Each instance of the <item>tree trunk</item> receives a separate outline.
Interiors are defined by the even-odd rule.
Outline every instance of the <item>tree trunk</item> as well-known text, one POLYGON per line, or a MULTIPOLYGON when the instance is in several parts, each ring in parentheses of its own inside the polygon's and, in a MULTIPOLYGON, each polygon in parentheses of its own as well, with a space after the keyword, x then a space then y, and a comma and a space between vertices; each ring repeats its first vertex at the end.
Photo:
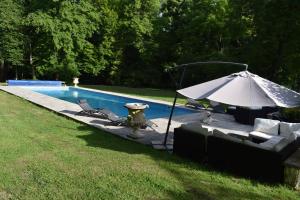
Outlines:
POLYGON ((32 50, 31 41, 29 44, 29 63, 31 67, 32 73, 32 79, 35 80, 36 80, 36 72, 34 64, 33 66, 33 61, 32 50))
POLYGON ((272 69, 274 73, 272 73, 273 75, 272 79, 275 80, 277 78, 279 70, 282 64, 283 58, 283 53, 284 43, 283 39, 279 39, 278 42, 277 50, 276 51, 275 58, 273 60, 272 65, 272 69))
POLYGON ((15 74, 15 80, 18 80, 18 67, 16 65, 15 69, 16 67, 15 74))
POLYGON ((0 81, 3 82, 4 80, 4 61, 1 61, 0 68, 0 81))

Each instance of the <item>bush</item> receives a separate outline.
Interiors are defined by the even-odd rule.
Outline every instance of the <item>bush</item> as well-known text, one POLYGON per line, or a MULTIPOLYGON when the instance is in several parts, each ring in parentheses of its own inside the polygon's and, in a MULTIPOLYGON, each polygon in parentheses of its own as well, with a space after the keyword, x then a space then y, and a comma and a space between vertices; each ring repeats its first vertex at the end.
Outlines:
POLYGON ((300 123, 300 108, 290 108, 288 109, 283 109, 283 112, 282 113, 284 117, 288 122, 299 123, 300 123))

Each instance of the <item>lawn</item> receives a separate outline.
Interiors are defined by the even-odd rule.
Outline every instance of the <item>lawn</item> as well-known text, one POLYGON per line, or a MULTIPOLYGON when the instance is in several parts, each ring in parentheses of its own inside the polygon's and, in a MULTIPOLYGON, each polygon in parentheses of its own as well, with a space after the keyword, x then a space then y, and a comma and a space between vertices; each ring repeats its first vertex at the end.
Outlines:
MULTIPOLYGON (((94 85, 81 85, 79 86, 88 88, 114 92, 138 96, 146 98, 150 98, 158 100, 168 101, 169 102, 173 102, 175 94, 175 91, 163 89, 143 88, 134 88, 118 86, 95 85, 94 85)), ((177 103, 185 104, 186 103, 186 99, 181 96, 177 99, 177 103)))
POLYGON ((267 185, 253 181, 240 178, 211 170, 206 166, 192 163, 165 152, 156 151, 150 147, 119 138, 103 131, 90 127, 66 118, 32 104, 24 100, 0 91, 0 163, 1 167, 0 174, 0 199, 129 199, 200 199, 207 200, 216 199, 220 200, 225 199, 237 200, 244 199, 283 199, 300 199, 299 193, 281 185, 267 185))

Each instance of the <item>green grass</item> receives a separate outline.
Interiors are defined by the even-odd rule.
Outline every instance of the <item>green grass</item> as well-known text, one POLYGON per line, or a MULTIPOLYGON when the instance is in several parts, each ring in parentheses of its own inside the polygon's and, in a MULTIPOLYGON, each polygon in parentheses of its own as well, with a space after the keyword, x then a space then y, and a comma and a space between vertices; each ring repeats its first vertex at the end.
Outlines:
POLYGON ((283 186, 271 186, 244 179, 238 178, 211 170, 205 166, 192 163, 167 153, 154 150, 150 147, 122 139, 102 131, 76 122, 34 105, 17 97, 0 92, 0 177, 0 199, 129 199, 200 199, 207 200, 216 199, 220 200, 225 199, 237 200, 244 199, 283 199, 300 199, 299 193, 283 186))
MULTIPOLYGON (((115 86, 95 85, 81 85, 79 86, 88 88, 114 92, 121 93, 125 94, 138 96, 142 97, 155 99, 157 100, 161 100, 169 102, 173 102, 175 94, 175 89, 174 91, 170 90, 159 89, 147 88, 135 88, 116 86, 115 86)), ((177 103, 181 103, 182 104, 186 103, 186 101, 184 97, 180 97, 177 99, 177 103)))

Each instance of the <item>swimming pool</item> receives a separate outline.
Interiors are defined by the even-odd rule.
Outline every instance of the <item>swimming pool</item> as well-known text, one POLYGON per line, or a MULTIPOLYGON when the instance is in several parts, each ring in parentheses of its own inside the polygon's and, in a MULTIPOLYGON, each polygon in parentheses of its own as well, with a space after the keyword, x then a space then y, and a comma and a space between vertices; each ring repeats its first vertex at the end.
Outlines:
MULTIPOLYGON (((128 112, 124 105, 127 103, 145 103, 149 105, 149 109, 146 109, 145 112, 146 118, 150 119, 159 118, 169 117, 171 109, 171 106, 164 104, 158 103, 120 96, 99 92, 79 88, 69 87, 54 88, 38 87, 25 87, 33 91, 63 100, 73 103, 77 103, 81 99, 86 99, 90 105, 94 108, 104 108, 108 109, 112 111, 120 116, 127 116, 128 112)), ((174 111, 174 116, 176 116, 195 113, 196 111, 180 107, 176 107, 174 111)))

